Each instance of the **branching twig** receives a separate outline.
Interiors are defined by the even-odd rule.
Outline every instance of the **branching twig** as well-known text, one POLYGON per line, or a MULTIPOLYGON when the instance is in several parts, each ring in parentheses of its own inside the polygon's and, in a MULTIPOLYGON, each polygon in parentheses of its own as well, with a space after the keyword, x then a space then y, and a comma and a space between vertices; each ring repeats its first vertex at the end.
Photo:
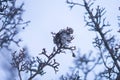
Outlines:
POLYGON ((12 56, 13 56, 13 64, 12 62, 13 67, 17 68, 18 72, 18 73, 20 80, 22 79, 21 77, 21 73, 20 73, 21 71, 25 72, 25 71, 30 73, 30 75, 28 79, 28 80, 32 80, 34 78, 38 75, 42 75, 46 73, 45 71, 44 73, 44 68, 47 66, 52 67, 54 69, 55 73, 58 71, 58 67, 60 64, 56 61, 55 56, 64 52, 67 50, 69 50, 73 52, 74 49, 75 51, 75 47, 73 46, 69 46, 69 42, 70 44, 73 39, 73 35, 72 37, 73 32, 72 28, 68 28, 68 27, 65 29, 60 30, 57 34, 53 34, 53 40, 56 46, 52 48, 54 49, 53 50, 51 54, 49 56, 45 48, 43 48, 41 53, 35 58, 35 57, 32 59, 25 59, 25 57, 23 56, 21 56, 21 52, 25 55, 26 54, 22 51, 20 51, 20 53, 17 55, 15 55, 16 51, 12 56), (39 57, 41 57, 41 56, 42 54, 45 58, 43 62, 43 59, 39 57))

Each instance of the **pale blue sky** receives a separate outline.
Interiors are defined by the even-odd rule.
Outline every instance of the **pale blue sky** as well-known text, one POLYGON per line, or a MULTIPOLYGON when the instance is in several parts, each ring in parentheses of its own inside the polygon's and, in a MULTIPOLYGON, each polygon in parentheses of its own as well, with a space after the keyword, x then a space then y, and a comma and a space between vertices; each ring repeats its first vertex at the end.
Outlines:
MULTIPOLYGON (((84 20, 83 16, 85 11, 83 7, 75 6, 71 11, 69 8, 67 4, 66 5, 66 0, 16 0, 19 1, 24 1, 25 3, 24 7, 26 11, 23 15, 25 21, 30 20, 31 22, 28 27, 19 34, 23 41, 21 44, 21 48, 23 46, 27 46, 31 55, 34 56, 35 56, 41 52, 42 48, 46 48, 49 54, 51 52, 54 45, 52 41, 52 37, 51 32, 58 32, 60 29, 68 27, 72 27, 74 30, 74 36, 75 38, 72 44, 76 46, 77 46, 77 50, 79 48, 82 53, 86 53, 90 51, 89 50, 93 49, 94 50, 91 43, 92 43, 93 39, 93 37, 96 35, 92 32, 89 32, 87 28, 88 27, 84 27, 84 20)), ((47 74, 46 73, 43 77, 42 75, 42 80, 51 80, 51 79, 55 80, 62 74, 66 74, 67 71, 69 71, 69 67, 74 65, 72 65, 73 61, 73 59, 70 53, 68 51, 68 54, 65 54, 56 56, 57 61, 60 62, 61 66, 60 64, 59 69, 60 70, 55 76, 53 69, 49 68, 46 68, 47 74), (54 73, 51 73, 52 72, 54 73)), ((96 5, 98 4, 106 8, 107 12, 106 17, 107 15, 107 20, 109 21, 112 26, 113 29, 115 29, 113 32, 116 33, 116 27, 118 26, 117 16, 119 15, 120 17, 120 11, 118 11, 118 7, 120 7, 120 0, 96 0, 96 5)), ((1 74, 2 72, 0 79, 4 80, 6 78, 6 74, 4 70, 1 70, 2 69, 0 65, 0 72, 1 74)), ((81 2, 83 0, 72 0, 81 2)), ((4 56, 0 61, 2 64, 4 56)))
MULTIPOLYGON (((66 5, 66 0, 26 0, 25 3, 25 9, 26 11, 24 15, 24 19, 26 20, 30 20, 31 22, 27 28, 19 34, 22 37, 23 41, 21 45, 27 45, 31 55, 35 56, 39 53, 41 52, 42 48, 46 48, 48 50, 49 54, 52 50, 53 45, 51 32, 58 32, 60 29, 68 27, 72 27, 74 30, 74 34, 75 38, 73 42, 73 45, 76 45, 78 49, 79 47, 81 51, 82 52, 86 53, 90 51, 89 50, 93 49, 91 42, 94 39, 92 38, 96 35, 92 32, 87 31, 87 27, 84 27, 84 21, 83 16, 85 11, 83 7, 75 6, 71 11, 69 8, 67 4, 66 5)), ((119 0, 111 0, 107 1, 103 0, 96 0, 99 2, 96 2, 96 3, 105 7, 108 13, 106 14, 108 19, 113 26, 118 26, 117 23, 117 15, 119 15, 118 8, 120 4, 119 0)), ((61 75, 64 71, 65 72, 69 71, 69 67, 70 67, 72 63, 72 59, 71 54, 64 54, 56 57, 59 63, 60 61, 60 70, 57 75, 61 75)), ((50 78, 46 79, 45 79, 46 75, 49 77, 53 78, 55 80, 53 75, 54 75, 54 71, 50 68, 47 72, 49 74, 44 75, 43 78, 44 80, 50 80, 50 78), (51 76, 51 72, 53 72, 53 73, 51 76)), ((78 0, 76 1, 81 1, 79 0, 78 0)))

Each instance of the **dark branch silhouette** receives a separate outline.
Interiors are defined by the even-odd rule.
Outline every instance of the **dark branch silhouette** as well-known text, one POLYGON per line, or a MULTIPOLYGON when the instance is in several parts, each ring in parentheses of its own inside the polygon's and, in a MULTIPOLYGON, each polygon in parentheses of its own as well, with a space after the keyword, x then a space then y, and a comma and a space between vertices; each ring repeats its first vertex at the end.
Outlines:
POLYGON ((18 36, 18 34, 21 30, 25 28, 29 22, 30 21, 25 22, 22 17, 22 16, 24 12, 24 8, 23 10, 24 3, 22 3, 18 5, 17 2, 18 4, 17 0, 0 0, 0 58, 4 58, 3 59, 3 62, 2 59, 1 60, 2 63, 0 65, 1 69, 4 70, 5 75, 6 73, 6 78, 7 80, 11 79, 11 76, 13 79, 15 71, 12 71, 10 63, 9 63, 11 59, 11 55, 10 57, 12 51, 14 50, 19 47, 19 42, 21 42, 21 40, 18 36), (6 66, 4 67, 1 66, 6 66), (13 48, 14 46, 14 49, 13 48))
POLYGON ((94 5, 94 0, 83 0, 83 2, 82 4, 67 0, 67 4, 71 5, 70 6, 70 8, 72 8, 77 5, 77 6, 81 6, 85 8, 86 12, 84 18, 85 23, 86 21, 86 26, 88 26, 90 31, 93 31, 97 34, 95 38, 94 39, 93 44, 95 48, 99 51, 98 55, 97 55, 95 59, 94 57, 92 58, 91 56, 91 55, 95 55, 96 54, 84 54, 82 57, 81 54, 80 55, 79 53, 80 57, 78 56, 75 62, 76 66, 78 66, 78 70, 81 70, 84 74, 84 80, 87 80, 88 76, 89 73, 95 71, 94 69, 99 66, 100 66, 104 65, 103 69, 105 70, 97 74, 95 74, 95 78, 93 79, 97 80, 95 79, 99 80, 103 79, 116 80, 114 79, 119 80, 120 78, 119 79, 120 71, 120 64, 119 66, 120 60, 118 59, 120 55, 119 50, 120 49, 119 44, 120 46, 119 41, 117 45, 116 43, 116 39, 114 34, 113 36, 111 33, 112 29, 109 29, 110 25, 109 22, 106 22, 106 17, 104 17, 104 15, 106 12, 105 8, 101 8, 100 6, 97 6, 97 8, 93 8, 92 5, 94 5), (90 63, 93 66, 89 66, 90 63), (108 30, 105 29, 108 28, 108 30), (91 61, 91 58, 93 59, 91 61), (94 14, 93 12, 94 10, 94 14), (78 63, 80 64, 77 64, 78 63))

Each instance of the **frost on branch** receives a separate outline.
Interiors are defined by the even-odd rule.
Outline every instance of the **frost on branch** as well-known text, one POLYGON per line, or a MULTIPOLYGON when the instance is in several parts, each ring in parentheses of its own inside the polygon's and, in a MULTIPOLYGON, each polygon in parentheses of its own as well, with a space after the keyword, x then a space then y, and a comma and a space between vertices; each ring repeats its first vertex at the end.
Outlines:
POLYGON ((75 50, 75 46, 73 46, 69 47, 69 45, 74 38, 72 34, 73 34, 73 29, 68 27, 65 29, 61 29, 58 33, 54 33, 52 32, 53 37, 53 41, 55 45, 59 48, 68 49, 72 51, 72 56, 75 57, 75 53, 74 55, 73 50, 75 50))
POLYGON ((73 29, 68 27, 66 29, 62 29, 57 33, 52 33, 53 35, 53 39, 54 45, 55 43, 57 47, 67 47, 69 43, 72 43, 70 42, 74 39, 72 35, 73 33, 73 29))

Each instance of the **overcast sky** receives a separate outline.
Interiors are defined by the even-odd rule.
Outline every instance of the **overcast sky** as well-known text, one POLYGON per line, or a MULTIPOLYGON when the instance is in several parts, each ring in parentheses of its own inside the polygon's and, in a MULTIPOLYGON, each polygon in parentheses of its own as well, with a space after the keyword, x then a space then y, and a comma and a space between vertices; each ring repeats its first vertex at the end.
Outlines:
MULTIPOLYGON (((26 11, 23 16, 24 16, 24 20, 30 20, 31 22, 27 28, 23 31, 20 34, 23 40, 22 45, 26 45, 28 47, 29 51, 32 56, 36 56, 37 54, 41 52, 42 48, 46 48, 49 54, 51 52, 54 45, 52 41, 52 37, 51 32, 57 32, 61 29, 68 27, 66 26, 73 28, 74 30, 74 36, 75 38, 72 44, 78 47, 77 48, 77 49, 80 48, 80 51, 84 53, 86 53, 93 49, 92 44, 91 44, 95 35, 93 32, 89 32, 87 28, 84 23, 84 18, 83 18, 85 10, 84 8, 80 6, 75 6, 71 11, 68 4, 66 4, 66 0, 26 0, 25 3, 25 7, 24 7, 26 11)), ((120 15, 118 11, 118 8, 120 4, 120 1, 118 0, 97 0, 96 4, 106 8, 107 12, 106 16, 112 25, 113 26, 117 27, 118 26, 117 22, 117 15, 120 15)), ((58 73, 59 75, 63 73, 68 71, 70 66, 72 66, 72 59, 71 54, 63 54, 58 57, 57 55, 57 60, 61 63, 60 67, 60 71, 58 73)), ((47 76, 52 78, 55 80, 51 75, 51 71, 54 72, 51 68, 46 72, 49 74, 46 74, 47 76)), ((42 79, 47 80, 45 77, 42 79)), ((80 2, 80 0, 75 0, 78 1, 80 2)), ((54 76, 54 73, 53 74, 54 76)))

